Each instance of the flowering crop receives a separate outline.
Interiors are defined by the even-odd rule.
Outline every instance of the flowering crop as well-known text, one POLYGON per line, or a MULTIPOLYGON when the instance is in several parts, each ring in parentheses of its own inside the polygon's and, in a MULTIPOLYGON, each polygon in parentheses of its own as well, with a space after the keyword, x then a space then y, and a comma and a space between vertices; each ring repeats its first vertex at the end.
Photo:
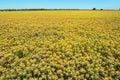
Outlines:
POLYGON ((97 80, 114 80, 112 79, 119 80, 120 78, 120 11, 17 11, 9 12, 0 12, 0 80, 14 79, 18 79, 17 80, 21 79, 28 80, 26 79, 35 80, 76 80, 84 79, 97 80))

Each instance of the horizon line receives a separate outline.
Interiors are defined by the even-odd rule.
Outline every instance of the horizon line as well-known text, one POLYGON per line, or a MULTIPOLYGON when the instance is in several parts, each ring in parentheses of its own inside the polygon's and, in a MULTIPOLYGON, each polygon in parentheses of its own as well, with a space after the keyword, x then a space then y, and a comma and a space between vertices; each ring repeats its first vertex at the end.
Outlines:
MULTIPOLYGON (((86 9, 82 8, 81 9, 79 8, 0 8, 0 10, 93 10, 93 8, 87 8, 89 9, 84 8, 86 9)), ((116 9, 112 8, 111 9, 107 8, 109 9, 105 8, 97 8, 93 7, 97 10, 102 10, 100 9, 105 10, 120 10, 120 8, 116 9)))

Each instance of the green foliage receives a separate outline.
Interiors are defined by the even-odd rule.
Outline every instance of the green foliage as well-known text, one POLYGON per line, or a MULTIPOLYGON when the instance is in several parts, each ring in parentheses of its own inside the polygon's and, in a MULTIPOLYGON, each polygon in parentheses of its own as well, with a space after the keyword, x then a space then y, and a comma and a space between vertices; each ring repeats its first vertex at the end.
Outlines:
POLYGON ((96 8, 91 9, 94 10, 96 10, 96 8))

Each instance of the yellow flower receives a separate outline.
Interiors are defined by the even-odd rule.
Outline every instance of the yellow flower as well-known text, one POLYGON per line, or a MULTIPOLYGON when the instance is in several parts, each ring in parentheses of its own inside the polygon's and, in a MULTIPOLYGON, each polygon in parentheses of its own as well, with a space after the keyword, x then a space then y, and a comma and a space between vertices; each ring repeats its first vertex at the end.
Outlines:
POLYGON ((62 72, 62 70, 57 70, 57 74, 61 74, 62 72))

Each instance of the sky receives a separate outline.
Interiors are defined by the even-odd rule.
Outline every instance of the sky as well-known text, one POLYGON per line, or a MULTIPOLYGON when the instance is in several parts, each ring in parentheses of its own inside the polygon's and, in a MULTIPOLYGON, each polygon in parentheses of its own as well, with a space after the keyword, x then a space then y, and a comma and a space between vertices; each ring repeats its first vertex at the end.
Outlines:
POLYGON ((42 8, 53 9, 57 8, 58 9, 90 9, 94 8, 101 9, 101 8, 106 9, 119 9, 120 7, 120 0, 0 0, 0 9, 26 9, 33 8, 31 9, 36 8, 42 8))

